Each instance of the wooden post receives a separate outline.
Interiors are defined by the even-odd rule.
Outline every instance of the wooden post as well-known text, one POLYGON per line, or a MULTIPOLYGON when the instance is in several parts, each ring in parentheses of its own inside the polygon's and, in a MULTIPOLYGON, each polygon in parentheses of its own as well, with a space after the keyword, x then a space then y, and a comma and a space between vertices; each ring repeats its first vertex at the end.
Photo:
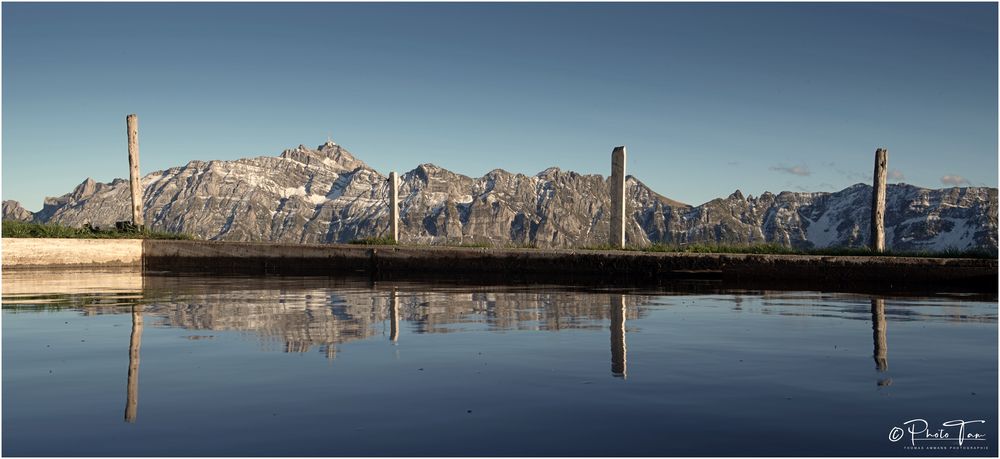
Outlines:
POLYGON ((873 183, 871 221, 871 243, 870 247, 873 252, 883 252, 885 248, 884 220, 886 193, 887 167, 887 159, 888 153, 886 149, 882 148, 878 148, 875 153, 875 159, 873 183))
POLYGON ((135 422, 137 415, 138 389, 138 374, 141 340, 143 325, 142 310, 142 306, 132 306, 132 328, 129 347, 129 362, 127 382, 127 398, 125 412, 125 421, 131 423, 135 422))
POLYGON ((389 173, 390 189, 390 233, 393 241, 399 243, 399 213, 398 190, 399 182, 397 174, 395 171, 389 173))
POLYGON ((611 295, 610 307, 611 319, 611 350, 612 360, 611 367, 613 376, 618 377, 627 378, 627 373, 626 360, 627 348, 625 338, 625 322, 626 308, 624 295, 619 294, 611 295))
POLYGON ((610 180, 611 190, 611 214, 610 245, 614 248, 625 248, 625 180, 626 150, 625 146, 619 146, 613 149, 612 158, 612 171, 610 180))
POLYGON ((872 326, 873 332, 873 357, 876 364, 876 370, 879 372, 884 372, 888 369, 887 356, 886 322, 884 306, 884 299, 878 298, 872 298, 871 303, 872 326))
POLYGON ((139 172, 139 157, 138 134, 137 116, 134 114, 129 114, 126 118, 127 123, 128 153, 130 169, 130 181, 132 212, 132 220, 133 224, 140 228, 143 224, 142 199, 142 191, 139 172))

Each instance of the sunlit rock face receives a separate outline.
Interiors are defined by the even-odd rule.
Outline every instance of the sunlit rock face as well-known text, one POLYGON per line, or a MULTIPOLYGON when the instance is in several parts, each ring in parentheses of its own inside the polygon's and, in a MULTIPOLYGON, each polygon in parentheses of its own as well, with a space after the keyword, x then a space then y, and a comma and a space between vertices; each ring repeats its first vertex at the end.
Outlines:
POLYGON ((4 200, 2 203, 2 220, 23 221, 27 222, 33 220, 34 216, 31 212, 23 208, 17 200, 4 200))
MULTIPOLYGON (((388 234, 388 179, 332 141, 313 149, 301 145, 278 155, 226 161, 193 161, 184 166, 151 173, 142 178, 145 221, 152 229, 186 233, 214 240, 334 243, 388 234)), ((486 243, 497 246, 582 247, 608 244, 610 220, 609 179, 551 168, 530 177, 497 169, 473 179, 431 164, 423 164, 400 176, 401 240, 411 243, 486 243)), ((628 176, 626 238, 629 245, 711 243, 775 243, 796 248, 855 247, 868 244, 871 187, 861 183, 833 193, 765 193, 754 198, 740 192, 693 207, 655 193, 635 177, 628 176)), ((931 190, 904 184, 889 185, 885 220, 887 247, 894 250, 997 249, 997 188, 973 187, 931 190)), ((46 199, 43 209, 33 215, 14 203, 4 203, 4 218, 16 218, 78 226, 88 223, 101 228, 129 218, 129 184, 124 179, 102 184, 88 179, 67 195, 46 199)))

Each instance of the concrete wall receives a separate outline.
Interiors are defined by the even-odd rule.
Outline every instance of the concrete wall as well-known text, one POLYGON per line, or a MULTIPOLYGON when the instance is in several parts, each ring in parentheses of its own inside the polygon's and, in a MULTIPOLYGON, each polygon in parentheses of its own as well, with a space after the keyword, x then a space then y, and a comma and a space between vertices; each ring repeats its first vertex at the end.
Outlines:
POLYGON ((379 250, 357 245, 331 244, 295 244, 195 241, 147 240, 142 246, 147 271, 195 272, 234 274, 252 274, 314 275, 318 276, 351 273, 363 274, 370 271, 374 253, 379 250))
POLYGON ((136 239, 71 239, 49 238, 3 238, 1 247, 3 269, 12 268, 57 266, 142 266, 142 240, 136 239))
POLYGON ((668 253, 648 253, 629 251, 607 251, 341 245, 337 244, 286 244, 231 242, 153 240, 3 239, 3 269, 55 266, 140 266, 145 273, 267 274, 341 277, 360 274, 375 280, 481 281, 526 284, 628 285, 654 286, 681 279, 713 279, 725 281, 723 287, 743 288, 869 290, 904 291, 908 290, 997 291, 997 259, 936 259, 920 258, 668 253))
POLYGON ((486 281, 503 283, 605 285, 655 285, 668 281, 693 278, 722 280, 734 288, 907 290, 921 289, 967 291, 997 291, 997 259, 942 259, 887 257, 849 257, 735 254, 651 253, 628 251, 605 251, 392 246, 318 245, 149 240, 145 242, 144 263, 146 271, 333 276, 347 274, 362 274, 376 280, 405 280, 486 281))

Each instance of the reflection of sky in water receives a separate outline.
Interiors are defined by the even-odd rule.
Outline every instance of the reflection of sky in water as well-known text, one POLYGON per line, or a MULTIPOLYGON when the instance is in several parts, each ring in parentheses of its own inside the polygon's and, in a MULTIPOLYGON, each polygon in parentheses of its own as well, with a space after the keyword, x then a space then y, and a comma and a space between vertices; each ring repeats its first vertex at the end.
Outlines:
MULTIPOLYGON (((995 297, 890 297, 814 292, 711 292, 590 291, 555 287, 461 287, 284 278, 252 279, 147 278, 135 284, 118 279, 107 294, 91 287, 101 279, 88 278, 83 287, 50 281, 32 291, 31 279, 5 274, 3 328, 4 454, 450 455, 556 454, 587 455, 908 454, 885 439, 890 427, 917 416, 940 421, 956 418, 987 419, 985 431, 996 439, 997 306, 995 297)), ((954 454, 983 454, 975 450, 958 450, 954 454)))

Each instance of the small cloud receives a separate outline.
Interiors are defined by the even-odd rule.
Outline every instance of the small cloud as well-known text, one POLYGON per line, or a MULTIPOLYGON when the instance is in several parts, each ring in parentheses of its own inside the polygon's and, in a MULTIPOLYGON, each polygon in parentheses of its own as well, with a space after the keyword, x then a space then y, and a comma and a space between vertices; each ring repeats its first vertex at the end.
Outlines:
POLYGON ((893 169, 888 172, 888 179, 892 181, 900 181, 905 180, 905 177, 903 173, 897 169, 893 169))
POLYGON ((963 177, 958 175, 946 175, 942 176, 940 180, 942 184, 950 186, 954 186, 971 185, 970 181, 963 177))
POLYGON ((835 189, 833 185, 824 182, 816 185, 812 188, 802 185, 789 185, 789 189, 790 188, 797 191, 804 192, 813 193, 819 190, 831 190, 835 189))
POLYGON ((741 163, 738 161, 730 161, 726 163, 728 164, 726 165, 733 166, 739 166, 741 163))
POLYGON ((838 170, 835 171, 840 175, 845 177, 852 181, 859 182, 864 182, 873 178, 869 175, 867 175, 854 171, 838 170))
POLYGON ((802 165, 789 167, 787 166, 772 166, 768 169, 775 171, 801 176, 807 176, 812 175, 807 166, 802 165))

